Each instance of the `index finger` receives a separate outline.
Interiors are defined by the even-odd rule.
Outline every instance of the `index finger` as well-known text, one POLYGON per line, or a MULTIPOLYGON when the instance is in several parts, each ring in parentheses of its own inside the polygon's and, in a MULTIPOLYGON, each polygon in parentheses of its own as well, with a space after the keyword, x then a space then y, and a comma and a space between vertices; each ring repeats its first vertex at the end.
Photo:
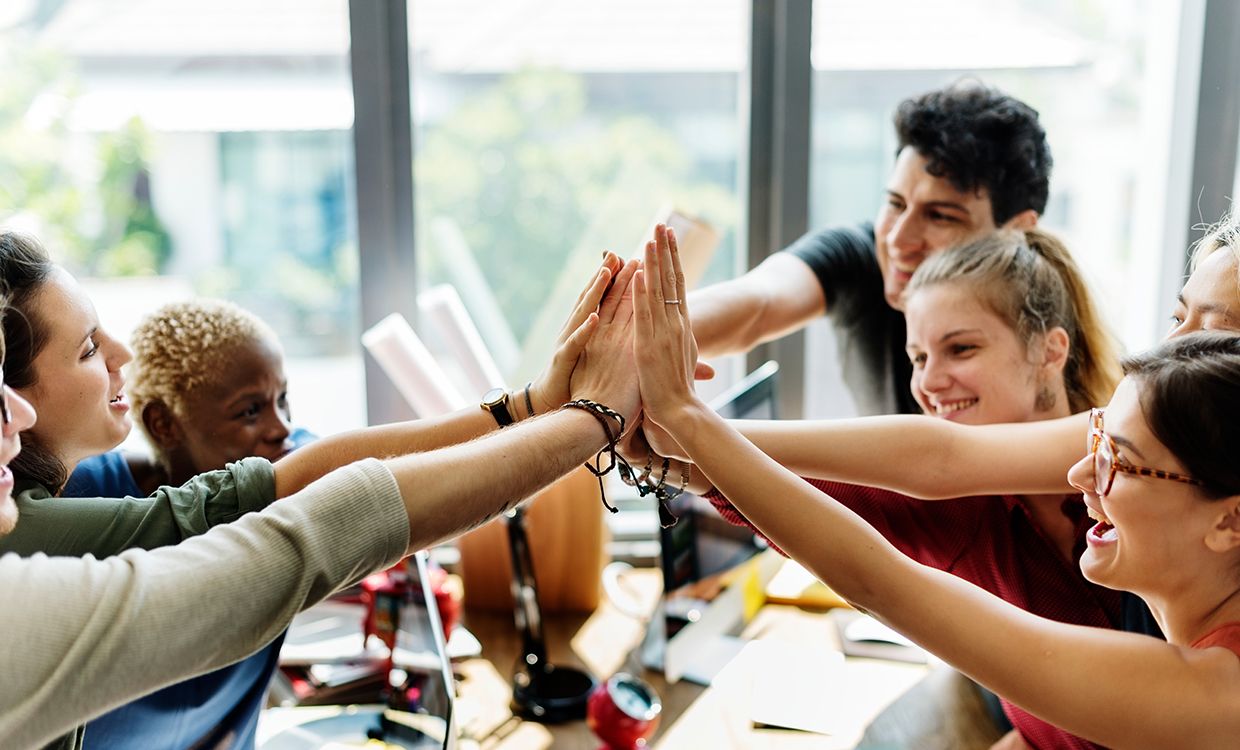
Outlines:
POLYGON ((599 314, 602 322, 609 323, 615 318, 617 310, 625 296, 631 294, 630 282, 637 267, 637 260, 629 260, 621 268, 599 306, 599 314))

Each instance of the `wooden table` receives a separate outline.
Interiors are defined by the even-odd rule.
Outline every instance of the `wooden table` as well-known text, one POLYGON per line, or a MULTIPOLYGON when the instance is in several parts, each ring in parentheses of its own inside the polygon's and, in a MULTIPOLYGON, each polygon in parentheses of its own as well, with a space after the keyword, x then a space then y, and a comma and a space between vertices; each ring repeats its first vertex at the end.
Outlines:
MULTIPOLYGON (((950 669, 849 658, 845 664, 847 713, 856 722, 855 730, 832 736, 802 732, 753 728, 750 719, 751 687, 742 679, 706 688, 685 681, 669 685, 660 674, 642 669, 635 656, 646 628, 642 622, 623 614, 606 602, 590 615, 547 617, 545 631, 550 663, 580 667, 601 678, 623 670, 640 676, 654 687, 663 702, 663 714, 651 747, 681 750, 685 748, 836 749, 845 748, 987 748, 997 737, 974 690, 950 669)), ((520 640, 509 615, 467 611, 464 622, 483 644, 482 656, 457 664, 459 702, 457 708, 463 750, 597 750, 600 744, 583 721, 547 726, 514 717, 510 710, 511 691, 509 682, 520 653, 520 640)), ((768 603, 742 633, 747 638, 778 639, 804 649, 837 650, 836 634, 822 613, 768 603)), ((659 577, 655 571, 639 571, 627 576, 634 591, 652 607, 659 594, 659 577)))

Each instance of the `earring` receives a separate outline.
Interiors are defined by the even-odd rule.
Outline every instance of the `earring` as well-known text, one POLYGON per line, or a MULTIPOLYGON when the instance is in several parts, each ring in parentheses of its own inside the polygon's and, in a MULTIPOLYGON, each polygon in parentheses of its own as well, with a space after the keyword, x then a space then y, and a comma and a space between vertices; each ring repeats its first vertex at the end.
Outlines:
POLYGON ((1035 410, 1040 411, 1049 411, 1056 405, 1056 394, 1045 384, 1041 384, 1035 398, 1035 410))

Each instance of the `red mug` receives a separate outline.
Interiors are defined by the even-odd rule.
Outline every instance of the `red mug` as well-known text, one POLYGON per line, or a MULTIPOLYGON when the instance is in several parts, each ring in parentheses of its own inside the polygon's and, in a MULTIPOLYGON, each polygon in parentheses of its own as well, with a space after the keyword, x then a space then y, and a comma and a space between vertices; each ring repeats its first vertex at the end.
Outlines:
POLYGON ((587 722, 592 731, 603 741, 609 750, 635 750, 645 747, 647 739, 656 731, 661 711, 661 703, 653 688, 638 678, 626 673, 618 673, 596 687, 588 699, 587 712, 587 722))

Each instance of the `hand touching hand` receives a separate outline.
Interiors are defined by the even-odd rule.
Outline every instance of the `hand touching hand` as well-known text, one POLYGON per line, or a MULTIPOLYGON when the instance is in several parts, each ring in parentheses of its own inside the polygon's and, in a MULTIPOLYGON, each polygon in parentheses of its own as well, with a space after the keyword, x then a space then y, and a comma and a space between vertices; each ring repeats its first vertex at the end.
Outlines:
POLYGON ((693 410, 706 408, 697 397, 693 385, 697 359, 697 346, 692 334, 687 307, 685 281, 673 232, 660 224, 656 229, 655 241, 646 245, 643 268, 635 276, 635 304, 636 336, 634 343, 641 399, 646 419, 666 429, 674 436, 678 417, 693 410))
POLYGON ((531 385, 530 394, 535 413, 544 414, 570 401, 570 377, 597 324, 597 311, 612 282, 623 267, 623 262, 613 253, 606 251, 602 265, 579 296, 574 308, 557 337, 557 347, 549 364, 531 385))
POLYGON ((633 296, 631 283, 637 268, 637 262, 630 259, 616 275, 615 282, 599 306, 597 327, 587 343, 572 374, 570 385, 571 399, 588 399, 613 409, 625 418, 627 427, 631 427, 639 412, 640 405, 636 370, 633 359, 633 296))

